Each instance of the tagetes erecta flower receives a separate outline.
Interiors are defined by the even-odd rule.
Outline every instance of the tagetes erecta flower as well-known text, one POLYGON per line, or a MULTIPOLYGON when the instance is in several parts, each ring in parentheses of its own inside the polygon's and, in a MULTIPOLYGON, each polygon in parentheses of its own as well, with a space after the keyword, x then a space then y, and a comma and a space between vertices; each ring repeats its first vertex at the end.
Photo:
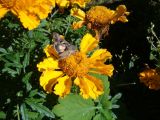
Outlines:
POLYGON ((149 86, 149 89, 159 90, 160 88, 160 72, 159 74, 160 71, 157 69, 153 69, 147 68, 147 69, 142 72, 141 72, 139 76, 141 76, 139 78, 142 83, 144 83, 148 88, 149 86))
POLYGON ((117 10, 111 10, 108 8, 104 6, 97 6, 93 7, 88 11, 86 13, 80 9, 76 8, 72 8, 71 11, 71 15, 76 17, 80 19, 80 21, 76 22, 73 23, 73 29, 77 29, 82 27, 84 25, 88 25, 86 26, 90 29, 93 29, 96 33, 97 39, 102 35, 108 34, 109 26, 111 24, 113 24, 118 21, 124 22, 128 22, 126 16, 129 15, 129 11, 128 13, 125 5, 120 5, 115 9, 117 10))
POLYGON ((51 11, 54 6, 55 8, 55 0, 0 0, 0 18, 1 18, 9 11, 10 11, 19 18, 21 22, 24 27, 25 28, 29 28, 27 29, 31 30, 35 28, 40 24, 40 20, 46 18, 51 11))
POLYGON ((69 8, 67 7, 72 6, 76 4, 82 8, 85 8, 86 4, 92 0, 56 0, 56 4, 61 8, 69 8))
POLYGON ((78 85, 80 89, 80 93, 85 99, 90 98, 96 99, 97 97, 103 93, 103 85, 101 80, 90 75, 88 74, 91 73, 95 73, 102 74, 110 76, 112 76, 114 68, 113 65, 109 64, 109 65, 104 64, 104 63, 107 59, 111 59, 112 55, 105 49, 96 49, 90 57, 86 54, 96 48, 98 45, 98 40, 97 40, 90 34, 86 34, 83 38, 80 44, 80 50, 63 59, 58 59, 55 55, 54 56, 55 52, 50 44, 45 49, 46 54, 48 57, 46 58, 41 62, 37 65, 38 69, 42 74, 40 78, 40 84, 43 88, 43 89, 49 93, 53 92, 61 97, 62 97, 70 93, 71 87, 73 82, 77 87, 78 85))

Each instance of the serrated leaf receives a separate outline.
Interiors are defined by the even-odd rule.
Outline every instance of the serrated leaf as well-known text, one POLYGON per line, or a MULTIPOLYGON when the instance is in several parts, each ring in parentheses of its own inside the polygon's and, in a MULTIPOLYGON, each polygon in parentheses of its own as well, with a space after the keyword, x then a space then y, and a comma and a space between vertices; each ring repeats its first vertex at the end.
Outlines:
POLYGON ((28 98, 25 102, 34 110, 38 111, 40 113, 52 118, 55 118, 55 116, 48 108, 44 106, 39 103, 36 103, 33 99, 33 101, 29 99, 28 98))
POLYGON ((28 120, 28 115, 27 111, 26 106, 27 105, 23 104, 20 106, 20 110, 22 117, 23 120, 28 120))
POLYGON ((74 120, 91 120, 91 118, 95 115, 95 111, 96 107, 95 109, 94 103, 91 99, 87 99, 87 100, 82 98, 82 97, 78 95, 70 94, 71 95, 67 95, 65 98, 61 98, 60 97, 59 102, 61 104, 55 105, 53 110, 56 115, 60 117, 61 117, 62 120, 72 120, 74 117, 74 120))

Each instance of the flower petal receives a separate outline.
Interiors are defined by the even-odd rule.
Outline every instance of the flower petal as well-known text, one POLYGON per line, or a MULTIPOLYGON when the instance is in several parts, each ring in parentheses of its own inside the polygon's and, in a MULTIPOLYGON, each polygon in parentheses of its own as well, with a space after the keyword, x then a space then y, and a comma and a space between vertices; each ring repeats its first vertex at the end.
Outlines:
POLYGON ((68 77, 70 76, 63 76, 65 77, 61 77, 57 79, 57 83, 58 82, 55 86, 54 89, 55 91, 54 92, 55 94, 60 96, 61 97, 62 97, 70 93, 71 85, 72 83, 70 78, 68 77))
POLYGON ((36 1, 35 1, 34 5, 29 8, 29 10, 30 12, 35 14, 39 16, 40 19, 42 19, 46 18, 51 11, 54 6, 55 8, 55 0, 50 1, 52 0, 38 0, 36 1))
POLYGON ((6 7, 5 9, 1 4, 0 7, 0 18, 1 18, 9 11, 6 7))
POLYGON ((130 14, 129 13, 128 11, 127 13, 127 9, 125 5, 119 5, 116 9, 113 19, 112 18, 111 22, 113 25, 116 21, 127 22, 128 22, 128 19, 125 17, 130 14))
POLYGON ((75 30, 80 28, 84 25, 85 21, 80 21, 76 22, 73 22, 72 27, 74 30, 75 30))
POLYGON ((57 53, 53 47, 52 45, 47 45, 44 49, 44 51, 47 57, 51 56, 57 58, 59 57, 57 53))
POLYGON ((85 19, 85 12, 80 9, 76 8, 72 8, 70 12, 72 16, 79 18, 79 19, 84 21, 85 19))
POLYGON ((70 2, 68 1, 70 0, 56 0, 56 4, 61 8, 67 8, 68 7, 70 2))
POLYGON ((19 11, 19 16, 17 16, 21 19, 20 20, 22 23, 24 27, 25 28, 29 28, 27 29, 31 30, 35 28, 40 24, 40 20, 37 16, 37 15, 30 13, 29 13, 25 11, 21 11, 20 13, 19 11))
POLYGON ((43 72, 40 78, 40 84, 43 88, 45 91, 50 92, 52 91, 52 86, 56 83, 58 78, 64 74, 62 73, 64 72, 60 71, 47 70, 43 72))
POLYGON ((87 33, 82 39, 80 45, 80 51, 84 53, 86 53, 92 50, 98 46, 98 40, 95 39, 91 34, 87 33))
POLYGON ((94 68, 89 71, 91 72, 101 74, 107 75, 107 76, 111 77, 113 74, 114 68, 112 64, 106 65, 101 63, 97 63, 93 65, 92 68, 94 68))
POLYGON ((93 54, 92 54, 90 58, 94 61, 100 61, 104 62, 108 59, 111 59, 112 57, 111 53, 105 49, 98 49, 96 50, 95 50, 93 54))
POLYGON ((49 57, 47 58, 46 58, 41 62, 38 64, 37 65, 38 70, 42 72, 42 71, 47 70, 52 70, 59 69, 58 64, 58 60, 53 59, 55 58, 49 57))
POLYGON ((103 93, 103 86, 100 80, 99 80, 95 78, 90 76, 91 77, 87 77, 79 78, 77 77, 74 81, 74 83, 80 87, 80 94, 84 97, 82 98, 88 99, 90 97, 94 99, 95 99, 100 95, 103 93))

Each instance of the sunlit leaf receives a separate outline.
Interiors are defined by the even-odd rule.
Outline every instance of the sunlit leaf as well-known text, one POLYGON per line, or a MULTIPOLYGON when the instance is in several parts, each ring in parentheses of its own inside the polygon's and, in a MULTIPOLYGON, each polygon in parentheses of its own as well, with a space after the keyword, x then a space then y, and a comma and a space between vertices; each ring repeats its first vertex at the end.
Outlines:
POLYGON ((94 103, 91 99, 87 99, 87 100, 82 98, 82 97, 78 95, 71 94, 69 95, 64 98, 60 98, 59 100, 59 104, 55 106, 53 110, 56 115, 62 118, 62 120, 72 120, 74 117, 74 120, 91 120, 91 119, 95 114, 95 109, 96 109, 94 105, 94 103))

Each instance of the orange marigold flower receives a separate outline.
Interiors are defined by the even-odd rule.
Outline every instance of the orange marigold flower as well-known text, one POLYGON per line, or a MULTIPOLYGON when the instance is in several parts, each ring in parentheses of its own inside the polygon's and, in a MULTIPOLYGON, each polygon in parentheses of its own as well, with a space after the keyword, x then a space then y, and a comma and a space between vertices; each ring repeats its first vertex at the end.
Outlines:
POLYGON ((80 19, 81 21, 73 23, 73 28, 76 29, 77 29, 83 26, 84 24, 87 25, 88 28, 91 29, 95 30, 97 38, 98 38, 102 35, 108 35, 109 25, 114 23, 118 21, 124 22, 128 22, 126 16, 129 15, 129 11, 128 13, 125 5, 119 5, 116 9, 115 11, 108 8, 104 6, 98 6, 92 7, 88 12, 87 10, 86 14, 81 10, 77 8, 72 8, 71 11, 71 15, 76 17, 80 19))
POLYGON ((85 99, 90 98, 96 99, 99 95, 103 94, 103 85, 101 80, 90 75, 89 73, 95 73, 102 74, 110 76, 112 76, 114 68, 113 65, 109 64, 110 65, 105 65, 104 63, 107 59, 111 59, 112 55, 105 49, 96 49, 90 57, 86 54, 91 51, 98 46, 98 40, 97 40, 90 34, 86 34, 81 41, 79 51, 78 50, 74 53, 65 58, 61 59, 57 59, 57 54, 55 57, 55 52, 53 48, 51 45, 47 46, 48 47, 44 49, 48 57, 44 59, 45 60, 41 62, 37 65, 38 69, 38 70, 42 72, 42 74, 40 78, 40 84, 44 89, 45 91, 49 92, 53 92, 61 97, 62 97, 70 93, 71 85, 72 87, 72 82, 80 88, 80 93, 85 99), (54 85, 54 90, 53 88, 54 85))
POLYGON ((151 69, 149 68, 140 73, 140 78, 139 76, 140 81, 146 85, 148 88, 149 86, 149 89, 159 90, 160 88, 160 74, 158 69, 151 69))
POLYGON ((54 6, 55 8, 55 0, 0 0, 0 18, 1 18, 9 11, 10 11, 19 18, 22 23, 22 25, 30 30, 34 29, 35 28, 39 25, 41 19, 42 19, 46 18, 51 11, 54 6))

